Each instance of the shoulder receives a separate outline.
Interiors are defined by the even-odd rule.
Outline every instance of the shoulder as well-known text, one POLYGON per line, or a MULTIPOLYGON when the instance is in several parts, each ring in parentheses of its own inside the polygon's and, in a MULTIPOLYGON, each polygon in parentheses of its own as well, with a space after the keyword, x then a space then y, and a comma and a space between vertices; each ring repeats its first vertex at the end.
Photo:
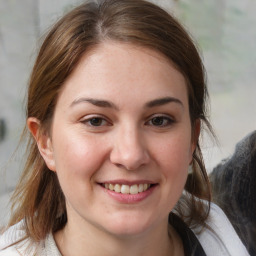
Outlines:
POLYGON ((7 229, 4 233, 0 234, 0 251, 7 247, 23 238, 25 236, 25 232, 23 230, 23 221, 20 222, 14 225, 7 229))
POLYGON ((18 256, 22 255, 15 249, 16 248, 10 247, 9 248, 1 250, 0 248, 0 256, 8 256, 6 255, 11 256, 18 256))
POLYGON ((52 234, 48 234, 45 240, 38 242, 34 242, 30 239, 25 237, 25 232, 23 227, 24 225, 23 221, 22 221, 7 229, 4 233, 0 235, 0 256, 22 256, 29 255, 52 256, 61 256, 56 245, 52 234))
POLYGON ((249 255, 245 247, 239 238, 230 222, 222 210, 218 206, 211 202, 211 206, 209 216, 206 222, 209 228, 204 228, 202 232, 197 235, 198 239, 205 251, 208 256, 223 255, 223 256, 227 255, 238 256, 245 256, 249 255))
POLYGON ((14 225, 7 229, 4 233, 0 235, 0 256, 6 255, 10 256, 14 256, 19 255, 19 256, 23 255, 27 255, 27 253, 25 253, 29 247, 29 252, 31 253, 35 250, 36 246, 36 243, 31 243, 31 241, 30 240, 25 238, 24 223, 25 222, 21 221, 20 222, 14 225))

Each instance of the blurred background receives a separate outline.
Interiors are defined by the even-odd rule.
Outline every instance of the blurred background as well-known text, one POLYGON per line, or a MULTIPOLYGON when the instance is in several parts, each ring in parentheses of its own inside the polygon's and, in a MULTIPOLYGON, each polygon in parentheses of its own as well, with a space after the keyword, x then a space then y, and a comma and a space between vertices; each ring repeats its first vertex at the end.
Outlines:
MULTIPOLYGON (((210 118, 219 141, 218 145, 208 137, 206 132, 202 138, 204 146, 203 151, 208 172, 220 161, 232 154, 235 144, 244 136, 256 128, 256 55, 255 51, 256 41, 256 0, 250 0, 158 0, 153 1, 174 14, 188 30, 197 43, 204 61, 208 76, 208 83, 211 100, 210 118)), ((13 154, 19 141, 19 138, 25 123, 25 115, 24 98, 29 77, 33 62, 40 44, 40 37, 46 32, 48 27, 60 16, 82 1, 75 0, 0 0, 0 226, 7 222, 9 211, 8 200, 22 170, 24 147, 13 154)))

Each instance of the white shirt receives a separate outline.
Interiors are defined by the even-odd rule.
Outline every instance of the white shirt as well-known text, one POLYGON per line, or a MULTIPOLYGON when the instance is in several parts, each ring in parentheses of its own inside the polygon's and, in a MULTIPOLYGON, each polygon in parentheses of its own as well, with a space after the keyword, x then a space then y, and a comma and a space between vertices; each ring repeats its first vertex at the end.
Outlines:
MULTIPOLYGON (((207 256, 249 256, 248 252, 236 233, 233 227, 221 209, 216 205, 212 203, 210 213, 208 218, 207 223, 211 229, 206 228, 198 235, 196 235, 207 256)), ((0 256, 33 256, 36 250, 36 255, 45 256, 61 256, 61 255, 56 245, 52 234, 48 235, 45 240, 38 243, 31 243, 30 245, 28 239, 18 244, 5 249, 2 249, 23 237, 24 231, 21 230, 22 222, 20 222, 8 229, 0 238, 0 256), (25 252, 26 247, 29 245, 30 252, 25 252)), ((196 230, 192 230, 196 234, 196 230)))

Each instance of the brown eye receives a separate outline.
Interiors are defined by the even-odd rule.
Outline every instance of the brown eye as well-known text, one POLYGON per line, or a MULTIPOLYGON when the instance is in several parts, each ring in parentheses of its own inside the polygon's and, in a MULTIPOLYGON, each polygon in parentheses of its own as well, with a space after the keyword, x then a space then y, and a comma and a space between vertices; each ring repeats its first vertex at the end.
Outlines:
POLYGON ((96 117, 91 116, 93 117, 88 117, 87 119, 81 120, 81 123, 87 126, 92 127, 99 127, 108 126, 110 125, 110 121, 109 123, 105 118, 94 116, 96 117))
POLYGON ((163 117, 154 117, 151 122, 153 122, 151 123, 155 126, 159 126, 163 125, 164 121, 165 121, 163 117))
POLYGON ((101 126, 103 124, 104 120, 101 118, 93 118, 89 120, 88 119, 88 123, 92 126, 101 126))
POLYGON ((146 123, 149 125, 157 127, 165 127, 170 125, 174 123, 174 120, 169 117, 165 116, 156 116, 152 118, 146 123))

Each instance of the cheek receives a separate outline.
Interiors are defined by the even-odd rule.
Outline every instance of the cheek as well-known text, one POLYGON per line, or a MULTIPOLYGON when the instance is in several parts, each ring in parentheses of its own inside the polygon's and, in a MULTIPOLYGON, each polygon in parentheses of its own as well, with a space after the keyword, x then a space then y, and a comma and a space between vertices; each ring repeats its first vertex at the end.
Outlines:
POLYGON ((70 135, 64 139, 61 135, 54 138, 56 138, 53 145, 54 147, 56 166, 56 171, 60 176, 65 176, 67 180, 71 178, 73 179, 77 178, 80 179, 84 177, 91 177, 95 173, 102 163, 105 155, 104 148, 100 147, 98 142, 91 138, 87 138, 83 136, 70 135))
POLYGON ((56 165, 56 171, 59 181, 61 187, 66 199, 70 204, 75 205, 79 208, 81 203, 81 198, 87 198, 88 204, 85 204, 84 207, 89 204, 93 204, 92 198, 89 196, 93 190, 93 186, 94 176, 100 168, 104 160, 106 150, 98 145, 97 141, 83 137, 83 138, 70 135, 69 137, 65 139, 61 136, 55 137, 56 139, 54 144, 54 148, 56 165))
POLYGON ((166 138, 166 140, 161 143, 156 145, 160 145, 155 148, 155 159, 157 159, 158 166, 165 181, 168 185, 167 187, 173 191, 171 192, 180 191, 180 193, 183 189, 186 181, 187 180, 188 168, 192 158, 190 138, 189 136, 177 136, 173 137, 166 138))
POLYGON ((167 169, 168 165, 171 169, 179 171, 182 170, 187 170, 192 158, 192 146, 190 142, 190 139, 185 139, 181 137, 180 138, 170 139, 166 139, 164 143, 160 144, 159 145, 155 150, 156 154, 157 154, 158 162, 163 164, 167 169))

